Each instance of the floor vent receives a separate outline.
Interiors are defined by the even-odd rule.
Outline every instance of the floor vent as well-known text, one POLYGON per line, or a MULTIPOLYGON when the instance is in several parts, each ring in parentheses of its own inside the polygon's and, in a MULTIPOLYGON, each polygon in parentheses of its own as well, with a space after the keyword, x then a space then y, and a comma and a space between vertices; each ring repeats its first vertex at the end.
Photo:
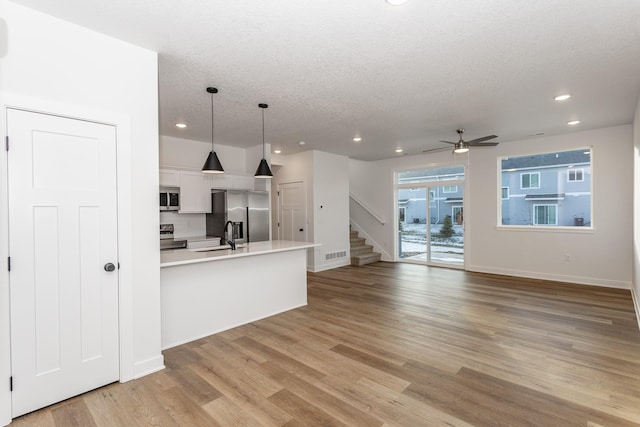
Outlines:
POLYGON ((337 252, 329 253, 325 254, 325 260, 329 260, 346 257, 346 251, 341 251, 337 252))

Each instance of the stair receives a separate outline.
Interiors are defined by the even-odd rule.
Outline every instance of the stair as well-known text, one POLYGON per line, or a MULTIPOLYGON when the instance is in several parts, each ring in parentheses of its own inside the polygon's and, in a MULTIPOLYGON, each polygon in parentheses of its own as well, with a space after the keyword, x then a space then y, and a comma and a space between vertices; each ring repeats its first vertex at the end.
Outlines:
POLYGON ((373 245, 366 245, 366 239, 359 237, 358 231, 350 231, 350 247, 351 265, 359 266, 380 261, 381 254, 373 251, 373 245))

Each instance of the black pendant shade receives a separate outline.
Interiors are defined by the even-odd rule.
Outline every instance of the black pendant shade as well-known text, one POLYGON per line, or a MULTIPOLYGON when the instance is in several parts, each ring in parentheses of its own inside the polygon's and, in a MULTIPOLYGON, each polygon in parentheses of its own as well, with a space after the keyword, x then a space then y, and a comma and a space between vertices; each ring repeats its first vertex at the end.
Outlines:
POLYGON ((257 178, 272 178, 272 174, 266 159, 262 158, 256 171, 255 176, 257 178))
POLYGON ((255 174, 255 178, 272 178, 273 176, 268 164, 265 158, 265 150, 264 127, 264 109, 268 108, 267 104, 260 103, 259 106, 262 110, 262 135, 263 155, 255 174))
POLYGON ((211 151, 208 156, 202 168, 202 172, 207 173, 223 173, 224 170, 219 159, 217 155, 214 151, 211 151))
POLYGON ((211 150, 203 166, 201 171, 204 173, 224 173, 224 170, 218 157, 214 150, 214 117, 213 98, 213 94, 218 93, 218 89, 213 87, 207 87, 206 91, 211 94, 211 150))

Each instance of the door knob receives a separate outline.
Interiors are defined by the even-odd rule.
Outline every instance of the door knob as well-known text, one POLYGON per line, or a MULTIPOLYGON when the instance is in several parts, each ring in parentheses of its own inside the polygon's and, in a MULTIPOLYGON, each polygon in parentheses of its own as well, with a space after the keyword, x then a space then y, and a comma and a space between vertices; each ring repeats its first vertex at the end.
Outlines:
POLYGON ((114 264, 112 263, 106 263, 104 266, 104 270, 108 272, 111 272, 115 270, 116 268, 114 264))

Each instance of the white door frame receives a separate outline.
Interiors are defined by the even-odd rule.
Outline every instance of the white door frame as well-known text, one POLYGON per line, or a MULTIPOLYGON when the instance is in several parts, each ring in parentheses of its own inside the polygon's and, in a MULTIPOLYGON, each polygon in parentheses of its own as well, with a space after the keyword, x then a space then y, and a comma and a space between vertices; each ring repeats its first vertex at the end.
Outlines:
MULTIPOLYGON (((4 142, 7 135, 7 107, 16 109, 111 125, 116 128, 118 225, 118 256, 121 266, 119 273, 119 336, 120 358, 120 382, 124 382, 145 374, 136 366, 134 354, 133 281, 132 225, 133 219, 131 215, 132 194, 131 187, 132 178, 131 169, 131 118, 127 115, 75 105, 62 104, 4 92, 0 92, 0 124, 3 146, 0 152, 0 201, 3 201, 0 211, 0 274, 0 378, 7 378, 11 377, 10 353, 10 324, 9 275, 7 264, 9 244, 8 237, 9 227, 8 220, 7 153, 4 148, 4 142)), ((0 414, 11 414, 11 394, 8 387, 0 387, 0 414)))
POLYGON ((276 220, 278 229, 276 234, 279 240, 281 236, 281 229, 280 225, 282 221, 282 213, 280 207, 280 188, 282 185, 291 184, 301 182, 304 193, 303 209, 303 213, 305 224, 304 235, 305 233, 305 241, 308 241, 308 228, 307 199, 307 190, 306 181, 301 178, 299 179, 291 179, 280 181, 276 183, 276 196, 277 216, 276 220))
MULTIPOLYGON (((441 266, 454 269, 465 269, 467 260, 464 258, 462 265, 436 263, 429 261, 424 262, 420 261, 413 261, 405 259, 400 259, 398 253, 398 214, 397 210, 398 206, 398 190, 405 188, 425 188, 426 194, 426 214, 427 222, 426 226, 429 227, 430 223, 430 214, 429 210, 430 192, 432 188, 441 187, 447 184, 453 186, 464 186, 463 195, 463 205, 466 205, 466 186, 464 178, 463 180, 435 181, 415 183, 401 184, 394 183, 393 192, 393 197, 394 209, 396 217, 394 220, 395 227, 394 236, 394 262, 416 263, 433 266, 441 266)), ((427 230, 427 251, 430 251, 430 234, 427 230)), ((469 248, 466 241, 467 235, 465 226, 464 230, 465 236, 465 249, 469 248)), ((427 259, 431 256, 428 253, 427 259)), ((465 174, 467 169, 465 165, 465 174)))

